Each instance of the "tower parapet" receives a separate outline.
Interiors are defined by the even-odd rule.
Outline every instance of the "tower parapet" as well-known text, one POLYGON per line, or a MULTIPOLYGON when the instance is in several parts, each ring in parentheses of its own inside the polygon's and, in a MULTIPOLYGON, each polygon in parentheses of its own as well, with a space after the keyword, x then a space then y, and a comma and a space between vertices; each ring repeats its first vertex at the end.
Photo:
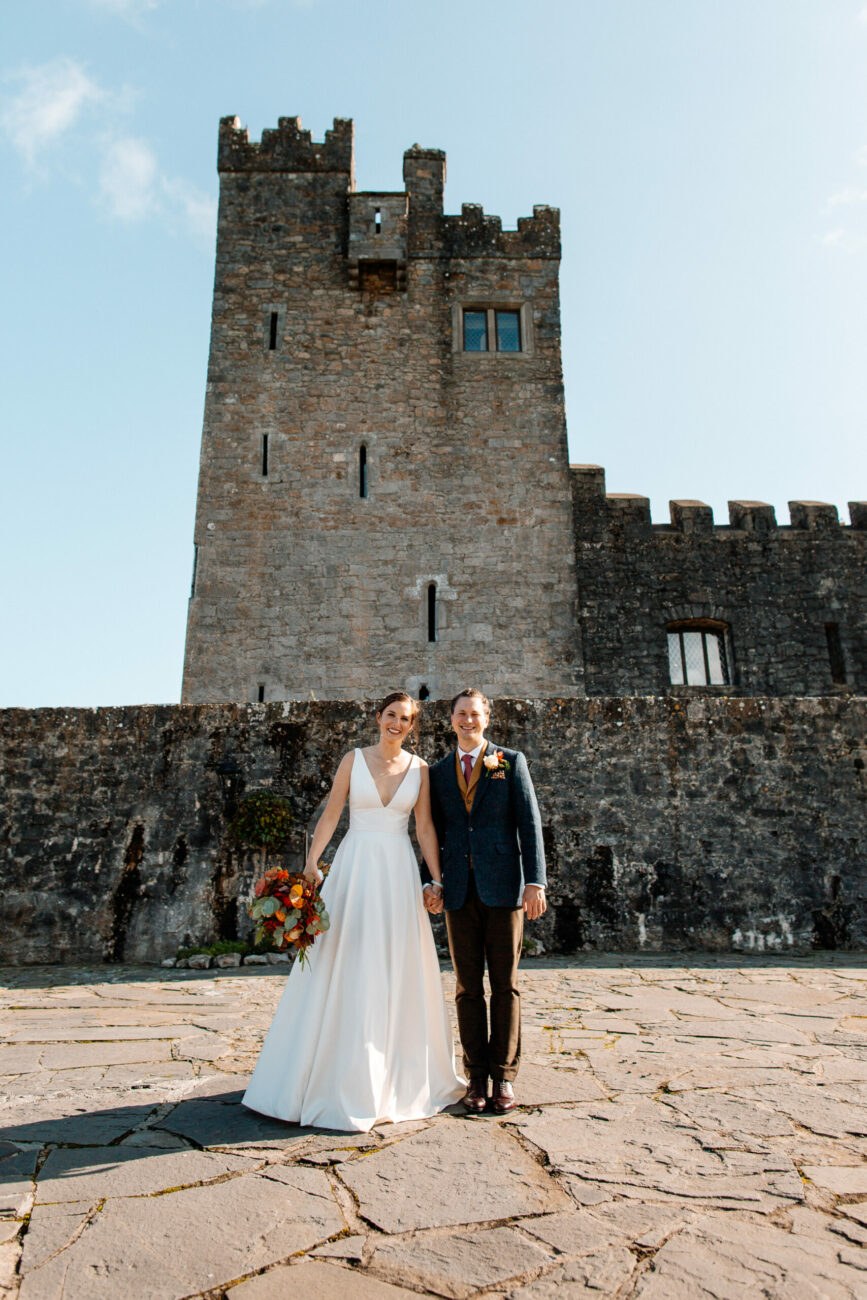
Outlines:
POLYGON ((238 116, 227 116, 220 120, 218 152, 218 172, 295 172, 299 173, 344 172, 349 174, 354 189, 354 124, 352 120, 335 118, 332 129, 326 131, 324 142, 314 142, 310 131, 303 130, 300 116, 279 118, 277 129, 264 129, 260 142, 251 142, 248 129, 242 126, 238 116))
POLYGON ((443 217, 443 238, 447 254, 454 258, 477 257, 527 257, 559 260, 561 254, 559 209, 546 205, 535 205, 532 217, 519 217, 516 231, 503 230, 500 217, 485 214, 482 205, 464 204, 460 215, 443 217))

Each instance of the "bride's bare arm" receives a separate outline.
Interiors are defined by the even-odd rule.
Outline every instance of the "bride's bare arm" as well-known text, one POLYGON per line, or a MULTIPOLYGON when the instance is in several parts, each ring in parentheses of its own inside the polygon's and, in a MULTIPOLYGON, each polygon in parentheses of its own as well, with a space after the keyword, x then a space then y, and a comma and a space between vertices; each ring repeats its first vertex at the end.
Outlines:
POLYGON ((317 824, 308 853, 304 874, 310 879, 317 880, 322 876, 318 869, 318 861, 330 841, 338 823, 349 793, 351 770, 355 753, 351 752, 344 755, 338 767, 326 806, 317 824))
POLYGON ((438 837, 435 828, 431 810, 429 769, 425 764, 420 771, 421 778, 419 795, 414 810, 416 834, 418 842, 432 879, 436 884, 441 885, 441 874, 438 837))

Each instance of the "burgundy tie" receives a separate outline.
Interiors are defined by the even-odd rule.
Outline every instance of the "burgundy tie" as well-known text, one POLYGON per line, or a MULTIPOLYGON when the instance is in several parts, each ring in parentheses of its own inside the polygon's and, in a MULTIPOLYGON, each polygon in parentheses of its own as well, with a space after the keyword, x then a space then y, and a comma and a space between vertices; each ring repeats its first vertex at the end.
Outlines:
POLYGON ((462 754, 461 759, 466 783, 469 786, 474 763, 473 762, 473 756, 470 754, 462 754))

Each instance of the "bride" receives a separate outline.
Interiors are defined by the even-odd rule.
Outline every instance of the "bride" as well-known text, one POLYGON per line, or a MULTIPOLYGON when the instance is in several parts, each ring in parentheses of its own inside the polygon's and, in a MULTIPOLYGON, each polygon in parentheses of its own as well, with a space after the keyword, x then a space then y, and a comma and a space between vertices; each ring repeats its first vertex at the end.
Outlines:
POLYGON ((332 924, 309 950, 309 965, 294 964, 243 1100, 249 1109, 294 1123, 365 1132, 379 1121, 397 1122, 428 1117, 463 1097, 466 1085, 455 1073, 452 1040, 433 937, 424 906, 418 867, 408 833, 409 812, 414 812, 417 838, 434 882, 440 882, 438 843, 431 816, 428 766, 401 746, 417 723, 418 703, 402 691, 386 696, 376 713, 380 736, 377 744, 345 754, 339 765, 328 801, 315 830, 304 873, 309 879, 322 879, 317 864, 335 830, 348 796, 350 807, 350 830, 339 846, 321 893, 332 924))

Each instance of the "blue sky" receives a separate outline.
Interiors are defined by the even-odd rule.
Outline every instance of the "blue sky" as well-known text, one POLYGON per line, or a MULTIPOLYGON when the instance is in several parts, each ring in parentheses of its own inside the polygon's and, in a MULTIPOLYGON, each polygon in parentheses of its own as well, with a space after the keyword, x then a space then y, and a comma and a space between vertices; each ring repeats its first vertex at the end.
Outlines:
POLYGON ((2 306, 2 509, 5 603, 0 706, 172 702, 179 697, 212 284, 218 118, 236 112, 255 138, 282 115, 299 115, 319 139, 334 116, 355 117, 359 189, 401 189, 401 154, 414 141, 448 151, 447 211, 477 201, 512 225, 538 202, 559 205, 563 220, 562 310, 571 459, 606 466, 608 490, 646 493, 657 522, 667 522, 669 497, 703 498, 726 523, 728 498, 767 499, 785 524, 789 498, 832 500, 847 522, 846 501, 867 496, 867 4, 842 0, 443 0, 32 0, 5 8, 0 64, 0 153, 6 202, 2 306))

